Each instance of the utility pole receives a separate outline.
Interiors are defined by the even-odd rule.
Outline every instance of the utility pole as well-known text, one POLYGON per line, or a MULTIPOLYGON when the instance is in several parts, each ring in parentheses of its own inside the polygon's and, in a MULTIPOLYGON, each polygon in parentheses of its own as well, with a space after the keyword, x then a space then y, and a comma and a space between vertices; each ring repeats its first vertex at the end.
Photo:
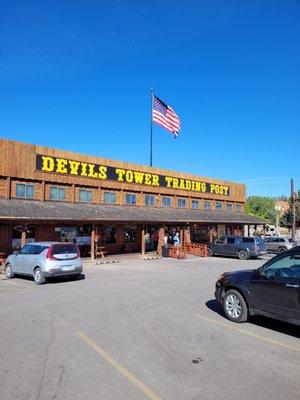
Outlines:
POLYGON ((291 206, 292 224, 292 238, 293 242, 295 240, 296 232, 296 195, 294 191, 294 179, 291 179, 291 206))

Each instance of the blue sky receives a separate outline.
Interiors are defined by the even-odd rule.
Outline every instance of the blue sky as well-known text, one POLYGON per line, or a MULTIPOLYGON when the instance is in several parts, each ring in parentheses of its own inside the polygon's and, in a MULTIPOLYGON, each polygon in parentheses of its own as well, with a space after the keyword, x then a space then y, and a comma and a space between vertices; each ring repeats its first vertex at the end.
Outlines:
POLYGON ((269 1, 200 0, 178 1, 161 0, 141 1, 122 0, 56 1, 0 1, 0 136, 17 140, 142 164, 149 164, 150 88, 154 88, 156 95, 172 106, 182 119, 182 129, 177 140, 158 126, 154 126, 153 161, 154 166, 247 183, 248 195, 289 195, 291 177, 295 177, 296 189, 300 189, 299 147, 300 141, 300 2, 295 0, 269 1))

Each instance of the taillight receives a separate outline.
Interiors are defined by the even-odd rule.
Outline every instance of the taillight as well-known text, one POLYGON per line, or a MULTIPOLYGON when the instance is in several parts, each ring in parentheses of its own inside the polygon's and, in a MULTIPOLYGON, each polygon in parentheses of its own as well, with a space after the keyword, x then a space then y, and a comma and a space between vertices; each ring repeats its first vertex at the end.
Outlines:
POLYGON ((80 250, 78 245, 76 245, 77 251, 77 255, 79 259, 80 257, 80 250))
POLYGON ((52 246, 50 246, 47 251, 46 258, 47 259, 54 260, 52 252, 53 250, 52 246))

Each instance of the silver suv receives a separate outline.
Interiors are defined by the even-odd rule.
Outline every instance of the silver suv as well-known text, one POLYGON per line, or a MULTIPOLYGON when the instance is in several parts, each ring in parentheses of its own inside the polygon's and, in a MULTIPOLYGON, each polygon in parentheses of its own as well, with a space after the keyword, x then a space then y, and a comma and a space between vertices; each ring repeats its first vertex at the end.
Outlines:
POLYGON ((290 239, 283 237, 270 237, 264 239, 265 243, 266 243, 267 251, 273 253, 280 253, 291 249, 297 245, 298 244, 290 239))
POLYGON ((36 242, 34 243, 26 244, 20 251, 16 251, 7 258, 5 265, 5 274, 8 279, 12 278, 16 275, 24 275, 33 276, 35 283, 39 285, 45 283, 47 277, 68 276, 76 279, 82 272, 82 262, 81 262, 79 249, 76 244, 55 242, 36 242))

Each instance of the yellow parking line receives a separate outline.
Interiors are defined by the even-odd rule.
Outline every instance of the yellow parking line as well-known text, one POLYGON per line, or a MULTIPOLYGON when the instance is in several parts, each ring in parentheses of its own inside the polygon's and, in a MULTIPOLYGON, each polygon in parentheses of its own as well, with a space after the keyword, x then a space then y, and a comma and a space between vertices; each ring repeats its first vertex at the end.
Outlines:
POLYGON ((146 395, 149 399, 154 400, 161 400, 161 398, 157 395, 155 393, 136 377, 115 360, 84 333, 80 331, 77 331, 77 335, 88 345, 94 350, 106 361, 128 380, 138 389, 146 395))
POLYGON ((250 331, 234 327, 220 321, 215 320, 199 314, 195 312, 195 316, 200 319, 206 320, 207 321, 227 328, 247 335, 252 336, 258 339, 266 341, 273 344, 277 346, 283 347, 296 352, 300 352, 300 348, 298 347, 294 347, 289 345, 267 337, 260 335, 254 333, 250 331))

